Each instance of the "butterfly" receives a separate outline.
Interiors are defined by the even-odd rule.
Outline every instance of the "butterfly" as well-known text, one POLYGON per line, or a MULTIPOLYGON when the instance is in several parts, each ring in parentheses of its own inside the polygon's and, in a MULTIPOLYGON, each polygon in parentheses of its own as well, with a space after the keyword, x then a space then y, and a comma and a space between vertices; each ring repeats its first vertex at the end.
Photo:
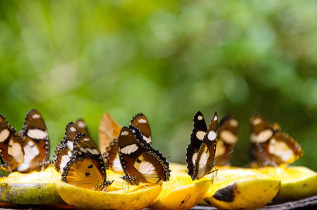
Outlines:
POLYGON ((3 115, 0 115, 0 156, 3 163, 0 168, 6 171, 11 171, 28 172, 36 170, 38 171, 42 170, 50 164, 49 157, 49 138, 47 129, 44 121, 40 113, 36 110, 32 109, 26 115, 24 124, 23 128, 19 133, 8 123, 3 115))
POLYGON ((105 113, 102 118, 99 125, 99 147, 102 153, 106 152, 106 148, 109 146, 111 141, 119 136, 120 131, 122 127, 113 119, 109 113, 105 113))
POLYGON ((209 125, 208 130, 204 118, 201 112, 199 110, 195 115, 193 121, 193 128, 191 136, 191 141, 187 148, 186 158, 188 173, 193 180, 202 178, 204 176, 214 171, 216 147, 217 143, 218 118, 216 111, 209 125))
POLYGON ((73 150, 74 146, 73 145, 76 135, 80 133, 86 134, 89 136, 88 130, 86 124, 83 119, 78 119, 75 124, 71 122, 67 124, 65 130, 65 134, 61 142, 56 148, 54 152, 53 161, 55 168, 57 171, 62 173, 63 169, 66 165, 72 155, 73 150))
POLYGON ((86 134, 78 133, 73 142, 73 150, 72 155, 63 170, 61 178, 62 181, 80 188, 90 189, 102 191, 106 189, 107 186, 111 185, 112 182, 107 181, 106 169, 105 166, 104 161, 100 152, 93 140, 86 134))
POLYGON ((122 167, 125 174, 126 175, 122 178, 128 182, 128 183, 138 185, 140 182, 145 183, 157 183, 161 181, 165 181, 169 180, 170 175, 169 164, 164 156, 157 150, 153 149, 151 145, 144 139, 142 134, 139 129, 133 126, 123 127, 120 132, 118 139, 119 149, 119 156, 122 167))
POLYGON ((303 151, 299 143, 292 137, 286 133, 281 130, 280 126, 276 123, 270 125, 268 121, 259 115, 253 115, 250 120, 251 128, 250 140, 252 144, 252 155, 254 159, 253 165, 260 167, 265 166, 276 166, 288 164, 292 163, 298 159, 303 156, 303 151))
MULTIPOLYGON (((104 158, 106 162, 107 167, 109 167, 113 170, 120 173, 124 173, 123 172, 120 161, 118 152, 119 150, 118 140, 119 132, 118 135, 108 144, 110 145, 106 147, 106 151, 103 155, 104 158)), ((143 138, 147 143, 151 144, 152 142, 151 131, 150 126, 148 120, 144 114, 140 113, 138 113, 132 118, 130 122, 130 126, 133 126, 139 129, 143 138)))
POLYGON ((224 116, 220 121, 218 127, 218 134, 216 151, 215 158, 217 159, 216 164, 217 165, 230 165, 230 155, 229 155, 233 150, 238 140, 238 127, 239 123, 238 123, 237 119, 231 116, 224 116))
POLYGON ((55 168, 57 171, 62 173, 64 168, 69 161, 71 157, 73 154, 74 145, 74 141, 78 133, 79 134, 80 133, 77 126, 72 122, 71 122, 67 124, 64 137, 61 142, 56 148, 54 152, 53 161, 55 168))

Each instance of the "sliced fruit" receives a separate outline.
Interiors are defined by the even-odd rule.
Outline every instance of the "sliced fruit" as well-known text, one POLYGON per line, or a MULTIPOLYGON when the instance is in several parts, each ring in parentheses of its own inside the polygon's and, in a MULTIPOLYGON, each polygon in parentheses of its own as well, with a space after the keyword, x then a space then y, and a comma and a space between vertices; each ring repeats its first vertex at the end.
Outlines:
MULTIPOLYGON (((265 175, 244 175, 243 177, 235 178, 229 178, 222 180, 218 178, 218 181, 215 181, 211 188, 210 188, 204 201, 210 205, 223 209, 252 209, 259 208, 264 206, 268 203, 274 198, 278 191, 280 186, 280 181, 265 175)), ((219 177, 219 174, 216 176, 219 177)))
POLYGON ((64 202, 59 195, 56 189, 56 181, 60 179, 60 175, 53 167, 49 167, 41 172, 22 173, 18 172, 13 172, 7 177, 0 178, 0 202, 6 203, 17 204, 60 204, 64 203, 64 202))
POLYGON ((182 164, 170 162, 169 165, 170 170, 174 172, 177 171, 182 171, 187 172, 187 166, 182 164))
POLYGON ((96 209, 142 209, 152 204, 155 199, 159 194, 162 188, 162 183, 154 185, 143 185, 130 187, 126 189, 122 189, 118 190, 118 185, 112 188, 108 187, 106 192, 90 190, 76 187, 60 181, 61 182, 57 182, 57 188, 60 195, 66 203, 73 206, 77 208, 96 209))
POLYGON ((198 204, 204 197, 206 193, 212 184, 211 178, 206 178, 199 180, 192 181, 191 177, 187 173, 183 172, 172 172, 169 182, 164 182, 162 191, 158 197, 153 204, 148 208, 153 209, 188 209, 198 204))
POLYGON ((279 192, 276 197, 277 200, 295 200, 312 196, 317 194, 317 173, 305 167, 291 167, 285 168, 277 167, 279 168, 272 167, 268 167, 260 170, 263 174, 269 174, 281 180, 281 187, 279 192))

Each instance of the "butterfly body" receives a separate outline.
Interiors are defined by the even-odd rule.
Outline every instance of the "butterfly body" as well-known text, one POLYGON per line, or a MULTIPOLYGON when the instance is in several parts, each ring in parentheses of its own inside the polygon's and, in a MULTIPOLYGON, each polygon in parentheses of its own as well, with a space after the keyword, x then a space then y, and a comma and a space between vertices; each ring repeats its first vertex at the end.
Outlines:
POLYGON ((128 127, 123 127, 121 130, 118 141, 120 150, 119 149, 119 154, 121 165, 126 175, 122 178, 126 180, 131 184, 136 184, 137 186, 140 182, 145 183, 157 183, 161 181, 168 181, 170 174, 169 165, 165 157, 157 150, 153 149, 151 145, 145 140, 144 140, 142 135, 138 129, 132 126, 128 127))
POLYGON ((299 143, 292 137, 286 133, 282 131, 279 125, 275 123, 271 126, 268 121, 262 117, 258 115, 254 115, 251 119, 251 133, 250 138, 252 145, 252 155, 254 159, 254 165, 259 167, 266 166, 273 166, 286 165, 294 162, 299 158, 303 156, 303 151, 299 143))
POLYGON ((213 117, 207 130, 207 127, 204 118, 201 112, 198 111, 195 115, 193 121, 193 130, 191 136, 191 141, 187 148, 186 159, 188 169, 188 173, 192 178, 193 180, 202 178, 204 176, 212 172, 214 168, 215 162, 214 163, 217 141, 218 117, 216 112, 213 117))

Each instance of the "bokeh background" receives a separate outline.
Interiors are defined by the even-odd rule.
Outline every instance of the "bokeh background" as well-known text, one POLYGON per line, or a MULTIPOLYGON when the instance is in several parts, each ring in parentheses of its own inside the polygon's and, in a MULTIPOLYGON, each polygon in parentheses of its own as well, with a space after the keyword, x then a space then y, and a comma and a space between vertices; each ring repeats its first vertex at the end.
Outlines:
POLYGON ((98 141, 98 125, 103 113, 108 111, 121 125, 127 125, 134 114, 142 111, 149 119, 153 135, 154 147, 160 150, 171 161, 185 163, 185 153, 191 132, 193 115, 199 109, 209 121, 216 109, 221 117, 227 114, 235 115, 240 121, 240 139, 233 155, 233 164, 237 166, 245 166, 250 162, 249 119, 253 113, 260 113, 272 122, 278 122, 284 130, 296 138, 304 148, 305 156, 294 164, 304 165, 317 170, 317 28, 317 3, 313 1, 192 1, 188 0, 180 1, 165 0, 157 1, 133 1, 129 0, 97 1, 1 1, 0 5, 0 111, 14 127, 21 130, 26 112, 32 108, 38 109, 43 115, 48 127, 51 143, 51 153, 63 137, 66 124, 80 117, 85 119, 94 139, 98 141))

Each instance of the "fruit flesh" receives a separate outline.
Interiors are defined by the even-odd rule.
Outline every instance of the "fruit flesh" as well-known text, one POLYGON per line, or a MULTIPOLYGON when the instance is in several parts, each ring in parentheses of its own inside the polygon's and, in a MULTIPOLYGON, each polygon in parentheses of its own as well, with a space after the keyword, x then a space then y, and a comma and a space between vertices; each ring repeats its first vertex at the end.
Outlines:
POLYGON ((154 204, 149 207, 151 209, 189 209, 194 206, 198 204, 201 199, 203 199, 206 193, 212 184, 211 178, 205 178, 200 180, 192 181, 191 177, 185 172, 175 172, 171 174, 170 181, 164 183, 162 191, 156 200, 154 204))
POLYGON ((106 192, 90 190, 76 187, 63 182, 57 182, 57 188, 59 193, 66 203, 73 206, 77 208, 96 209, 142 209, 152 204, 155 199, 159 194, 162 188, 162 183, 154 185, 141 186, 130 188, 123 189, 113 188, 109 188, 106 192))

